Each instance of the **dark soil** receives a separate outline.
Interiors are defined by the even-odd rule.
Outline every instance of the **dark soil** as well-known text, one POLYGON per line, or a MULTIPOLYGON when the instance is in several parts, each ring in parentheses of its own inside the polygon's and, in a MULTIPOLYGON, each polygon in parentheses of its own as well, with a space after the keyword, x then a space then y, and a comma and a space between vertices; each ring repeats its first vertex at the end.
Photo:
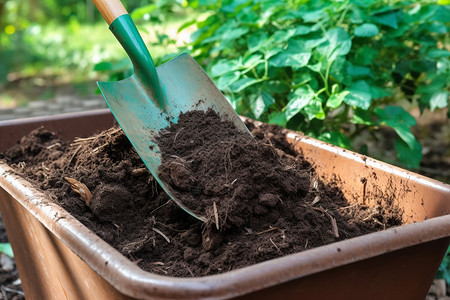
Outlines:
MULTIPOLYGON (((242 228, 261 230, 269 224, 274 224, 280 219, 288 216, 279 216, 283 208, 296 211, 298 219, 303 221, 306 210, 298 207, 299 200, 304 201, 310 187, 310 174, 303 162, 286 155, 269 144, 253 138, 250 134, 237 131, 234 124, 229 121, 222 121, 214 111, 210 110, 208 112, 198 111, 189 112, 180 116, 177 124, 172 124, 167 130, 161 131, 157 139, 162 156, 162 160, 159 170, 159 177, 173 188, 173 194, 197 215, 206 217, 206 231, 217 231, 210 228, 214 222, 214 227, 220 231, 242 228)), ((212 245, 206 245, 205 239, 214 245, 220 246, 220 241, 215 242, 211 239, 203 237, 204 248, 211 249, 212 245)), ((223 235, 214 235, 221 240, 223 235)))
POLYGON ((164 154, 159 176, 169 182, 182 201, 206 217, 208 221, 203 223, 184 212, 165 194, 148 171, 121 130, 115 127, 92 137, 76 139, 69 144, 41 127, 26 136, 14 147, 3 154, 3 158, 94 232, 145 270, 160 274, 187 277, 220 273, 349 238, 365 234, 401 224, 401 214, 395 207, 381 206, 349 205, 336 185, 325 185, 318 180, 310 163, 305 161, 287 144, 282 129, 266 125, 262 128, 251 123, 249 127, 256 138, 238 132, 231 123, 219 121, 213 113, 191 112, 181 116, 178 123, 163 131, 159 138, 159 145, 164 154), (86 185, 92 196, 88 206, 84 200, 87 194, 75 192, 64 177, 72 178, 86 185))

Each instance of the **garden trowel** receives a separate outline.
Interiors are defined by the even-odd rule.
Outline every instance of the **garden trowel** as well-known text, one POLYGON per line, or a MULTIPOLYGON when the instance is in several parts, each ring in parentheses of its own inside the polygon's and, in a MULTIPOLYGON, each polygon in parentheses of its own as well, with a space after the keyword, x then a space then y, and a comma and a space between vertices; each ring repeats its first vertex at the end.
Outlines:
POLYGON ((144 162, 155 178, 173 200, 188 213, 200 220, 205 221, 204 217, 196 215, 187 207, 173 196, 170 186, 158 177, 158 167, 161 163, 161 153, 156 142, 156 137, 161 129, 168 127, 171 122, 177 123, 179 113, 191 110, 202 110, 213 109, 224 119, 232 121, 240 131, 248 132, 246 127, 226 99, 199 65, 186 52, 167 62, 156 69, 150 54, 129 14, 119 0, 93 0, 112 32, 125 50, 133 63, 134 73, 131 77, 117 82, 98 82, 99 87, 109 107, 117 121, 144 162))

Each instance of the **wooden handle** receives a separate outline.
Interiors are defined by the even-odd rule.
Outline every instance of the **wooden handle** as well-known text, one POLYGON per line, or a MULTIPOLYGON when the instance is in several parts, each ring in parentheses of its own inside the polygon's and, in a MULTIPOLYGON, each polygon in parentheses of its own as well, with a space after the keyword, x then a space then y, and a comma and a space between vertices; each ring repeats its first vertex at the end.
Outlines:
POLYGON ((128 13, 124 7, 120 0, 92 0, 95 5, 108 25, 110 25, 116 18, 120 16, 128 13))

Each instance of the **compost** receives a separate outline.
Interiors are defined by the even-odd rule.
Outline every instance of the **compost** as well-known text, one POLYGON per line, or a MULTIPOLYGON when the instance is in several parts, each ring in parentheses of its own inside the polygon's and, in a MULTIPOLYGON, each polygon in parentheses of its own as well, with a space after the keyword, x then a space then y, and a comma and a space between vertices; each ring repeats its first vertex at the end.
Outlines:
POLYGON ((38 128, 22 138, 14 147, 0 155, 22 175, 30 179, 50 197, 111 245, 145 270, 159 274, 184 277, 211 275, 224 272, 293 253, 396 226, 401 224, 401 212, 390 202, 380 198, 379 205, 352 204, 345 200, 336 183, 324 185, 315 173, 313 163, 305 161, 286 140, 284 130, 274 125, 246 123, 253 136, 238 131, 231 122, 224 120, 210 110, 189 112, 179 116, 178 122, 161 131, 157 139, 158 145, 163 154, 158 176, 170 184, 171 189, 181 201, 206 218, 206 222, 199 221, 178 207, 159 186, 139 157, 120 128, 115 127, 94 136, 80 138, 67 142, 43 128, 38 128))

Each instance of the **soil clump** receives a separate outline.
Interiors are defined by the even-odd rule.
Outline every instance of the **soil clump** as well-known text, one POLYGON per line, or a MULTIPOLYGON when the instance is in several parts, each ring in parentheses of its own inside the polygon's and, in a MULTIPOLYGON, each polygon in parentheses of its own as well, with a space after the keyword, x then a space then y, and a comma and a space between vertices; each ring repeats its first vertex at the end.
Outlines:
POLYGON ((371 206, 347 203, 336 184, 325 185, 318 178, 312 165, 301 158, 286 141, 283 130, 275 126, 248 124, 253 136, 238 133, 230 122, 221 120, 212 112, 193 111, 180 116, 178 123, 161 132, 157 143, 164 154, 159 175, 170 182, 173 189, 190 208, 192 203, 208 220, 205 224, 190 216, 175 204, 159 186, 139 157, 120 128, 114 127, 100 134, 67 142, 41 127, 22 138, 20 142, 0 156, 90 229, 145 270, 164 275, 187 277, 221 273, 278 257, 395 226, 401 225, 401 212, 392 205, 379 205, 371 206), (85 185, 91 195, 89 206, 81 195, 73 190, 65 177, 73 178, 85 185))

